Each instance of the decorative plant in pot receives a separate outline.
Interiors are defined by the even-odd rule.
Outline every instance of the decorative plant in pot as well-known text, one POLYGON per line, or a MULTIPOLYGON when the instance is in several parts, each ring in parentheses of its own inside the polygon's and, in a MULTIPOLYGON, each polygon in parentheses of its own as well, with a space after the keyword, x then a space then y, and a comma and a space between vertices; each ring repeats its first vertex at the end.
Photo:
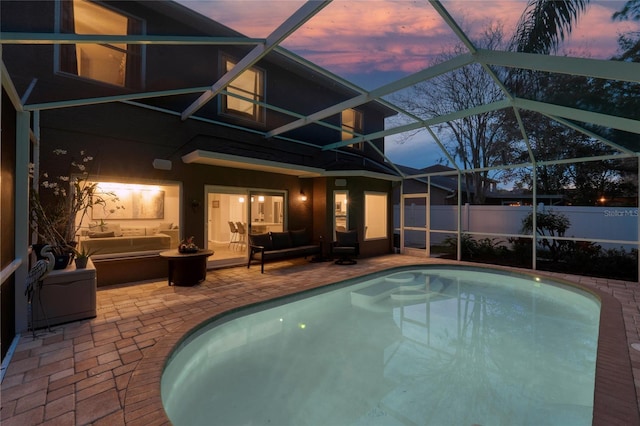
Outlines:
POLYGON ((199 251, 199 247, 194 243, 194 236, 192 236, 184 240, 179 244, 178 251, 181 253, 196 253, 199 251))
POLYGON ((89 258, 93 255, 97 253, 97 250, 94 251, 90 250, 86 250, 81 246, 79 250, 74 248, 73 250, 75 257, 74 262, 75 260, 76 269, 85 269, 87 266, 89 258))
MULTIPOLYGON (((40 181, 39 190, 32 190, 30 195, 31 229, 38 235, 38 243, 51 245, 56 260, 54 269, 63 269, 67 267, 78 253, 76 249, 76 237, 85 219, 90 213, 93 208, 107 208, 120 209, 118 197, 113 193, 100 191, 98 183, 89 181, 89 165, 93 160, 92 156, 86 155, 84 151, 80 151, 80 159, 71 158, 68 170, 68 175, 61 175, 51 179, 47 173, 40 174, 40 181)), ((67 150, 55 149, 53 153, 60 156, 67 156, 67 150)), ((34 177, 34 166, 31 164, 31 176, 34 177)), ((39 255, 39 251, 36 247, 36 254, 39 255)))

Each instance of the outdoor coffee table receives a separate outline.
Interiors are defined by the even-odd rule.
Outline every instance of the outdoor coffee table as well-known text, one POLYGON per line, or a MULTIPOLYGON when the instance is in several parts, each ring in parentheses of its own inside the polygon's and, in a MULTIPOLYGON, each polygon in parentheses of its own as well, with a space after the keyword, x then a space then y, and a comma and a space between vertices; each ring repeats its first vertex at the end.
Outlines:
POLYGON ((197 284, 206 278, 207 264, 207 258, 214 254, 214 250, 199 250, 194 253, 180 253, 177 249, 165 251, 159 253, 160 257, 168 259, 168 285, 187 286, 192 286, 197 284))

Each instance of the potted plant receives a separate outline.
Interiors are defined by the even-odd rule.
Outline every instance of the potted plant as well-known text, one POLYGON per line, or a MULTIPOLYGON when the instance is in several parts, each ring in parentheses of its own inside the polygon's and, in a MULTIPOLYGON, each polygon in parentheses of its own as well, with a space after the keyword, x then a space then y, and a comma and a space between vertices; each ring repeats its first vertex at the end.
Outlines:
POLYGON ((196 253, 199 251, 199 247, 194 243, 194 237, 192 236, 184 240, 179 244, 178 251, 181 253, 196 253))
MULTIPOLYGON (((98 183, 89 180, 89 166, 94 158, 81 150, 79 159, 72 157, 70 163, 67 174, 51 178, 46 172, 40 175, 40 185, 34 188, 30 193, 31 228, 38 236, 39 242, 50 245, 56 258, 54 269, 63 269, 70 264, 75 254, 76 237, 85 219, 92 209, 97 207, 119 209, 124 207, 118 205, 119 200, 112 192, 102 192, 99 188, 98 183)), ((54 154, 61 156, 67 155, 67 150, 55 149, 54 154)), ((35 166, 31 164, 31 178, 35 175, 35 166)))
POLYGON ((85 269, 88 263, 89 257, 97 253, 97 250, 86 250, 82 247, 80 247, 80 250, 73 248, 73 252, 75 256, 74 262, 75 260, 76 269, 85 269))

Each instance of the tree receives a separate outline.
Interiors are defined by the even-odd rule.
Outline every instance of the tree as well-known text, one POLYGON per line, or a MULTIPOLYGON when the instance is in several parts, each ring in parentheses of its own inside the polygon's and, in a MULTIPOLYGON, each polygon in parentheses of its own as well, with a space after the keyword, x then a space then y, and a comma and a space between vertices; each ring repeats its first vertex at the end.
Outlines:
POLYGON ((552 51, 557 49, 558 45, 571 30, 574 23, 576 23, 580 14, 585 11, 589 0, 529 0, 525 11, 521 17, 517 27, 517 31, 514 37, 514 43, 517 51, 522 52, 547 54, 552 51))
MULTIPOLYGON (((504 176, 506 172, 501 170, 492 171, 478 170, 507 163, 514 151, 510 143, 499 112, 494 111, 485 113, 472 115, 443 123, 435 128, 445 147, 454 159, 459 160, 463 169, 474 169, 479 171, 464 174, 467 195, 467 199, 477 204, 482 204, 488 191, 495 180, 504 176)), ((415 115, 426 119, 436 117, 485 105, 504 99, 504 94, 490 75, 477 63, 455 70, 412 87, 407 93, 397 96, 398 103, 415 115)), ((478 44, 487 49, 496 49, 502 45, 503 35, 501 26, 493 26, 486 30, 478 44)), ((437 62, 443 62, 468 51, 464 45, 459 44, 447 52, 441 53, 437 62)))
MULTIPOLYGON (((513 41, 515 50, 522 52, 547 54, 556 49, 566 34, 570 33, 573 25, 577 22, 580 14, 586 10, 590 0, 529 0, 525 11, 521 17, 513 41)), ((612 18, 622 20, 628 19, 635 20, 640 20, 640 0, 628 0, 623 9, 613 14, 612 18)), ((637 46, 640 40, 636 40, 637 46)))

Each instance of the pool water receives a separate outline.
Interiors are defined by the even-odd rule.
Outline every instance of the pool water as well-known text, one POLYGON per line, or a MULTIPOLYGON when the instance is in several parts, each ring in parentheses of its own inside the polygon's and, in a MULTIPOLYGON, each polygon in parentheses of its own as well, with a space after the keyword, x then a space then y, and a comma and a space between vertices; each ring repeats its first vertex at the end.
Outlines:
POLYGON ((188 336, 172 355, 162 376, 162 401, 170 420, 177 425, 563 425, 592 425, 596 354, 600 305, 596 297, 575 288, 529 276, 498 272, 480 268, 424 266, 389 270, 385 275, 377 274, 217 318, 188 336))

